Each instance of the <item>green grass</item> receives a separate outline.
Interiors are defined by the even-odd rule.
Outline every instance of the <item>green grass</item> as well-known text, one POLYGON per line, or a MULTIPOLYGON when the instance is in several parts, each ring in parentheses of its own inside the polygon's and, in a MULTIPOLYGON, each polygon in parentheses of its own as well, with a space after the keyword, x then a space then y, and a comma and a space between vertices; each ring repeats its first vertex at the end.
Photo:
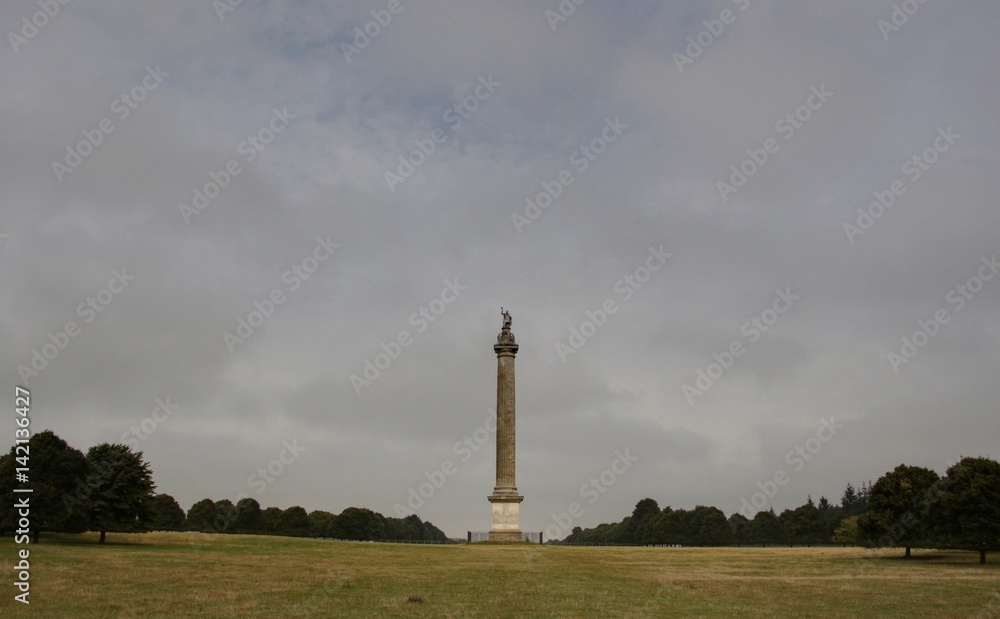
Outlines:
POLYGON ((31 546, 31 605, 14 603, 13 566, 17 548, 9 537, 0 541, 0 617, 142 617, 146 616, 269 617, 770 617, 1000 617, 1000 558, 992 555, 988 565, 979 567, 977 553, 915 551, 915 559, 905 561, 898 550, 874 552, 856 548, 669 548, 541 547, 534 545, 429 546, 338 542, 272 537, 156 533, 139 535, 108 534, 108 544, 98 547, 95 534, 43 537, 41 545, 31 546))

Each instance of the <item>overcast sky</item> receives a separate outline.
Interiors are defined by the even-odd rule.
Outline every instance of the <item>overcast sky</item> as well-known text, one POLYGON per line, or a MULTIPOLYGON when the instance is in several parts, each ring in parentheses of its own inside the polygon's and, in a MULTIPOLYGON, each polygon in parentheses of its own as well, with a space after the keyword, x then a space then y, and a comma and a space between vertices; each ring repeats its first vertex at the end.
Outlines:
POLYGON ((449 2, 378 0, 344 3, 201 0, 154 3, 76 1, 45 14, 41 3, 4 3, 0 249, 3 387, 12 438, 14 385, 32 390, 34 430, 49 428, 81 450, 105 441, 133 444, 151 463, 158 488, 187 508, 202 498, 254 497, 263 505, 333 511, 359 505, 392 516, 414 512, 454 536, 488 529, 495 472, 493 423, 500 307, 510 310, 517 339, 517 470, 522 530, 565 534, 552 519, 578 503, 571 527, 621 520, 644 496, 675 508, 714 505, 731 515, 752 500, 779 510, 825 495, 837 503, 846 484, 873 480, 902 462, 941 471, 963 455, 998 457, 998 423, 1000 210, 997 203, 1000 10, 995 2, 811 2, 731 0, 676 2, 449 2))

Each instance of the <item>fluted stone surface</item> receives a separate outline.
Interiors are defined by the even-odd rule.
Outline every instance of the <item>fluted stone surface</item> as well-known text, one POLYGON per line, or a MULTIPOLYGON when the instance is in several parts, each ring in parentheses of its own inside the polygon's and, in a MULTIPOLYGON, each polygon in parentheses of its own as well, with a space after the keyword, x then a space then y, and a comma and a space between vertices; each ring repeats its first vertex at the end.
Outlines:
POLYGON ((498 352, 497 410, 496 463, 496 484, 493 494, 516 494, 515 431, 515 392, 514 369, 514 353, 506 349, 498 352))

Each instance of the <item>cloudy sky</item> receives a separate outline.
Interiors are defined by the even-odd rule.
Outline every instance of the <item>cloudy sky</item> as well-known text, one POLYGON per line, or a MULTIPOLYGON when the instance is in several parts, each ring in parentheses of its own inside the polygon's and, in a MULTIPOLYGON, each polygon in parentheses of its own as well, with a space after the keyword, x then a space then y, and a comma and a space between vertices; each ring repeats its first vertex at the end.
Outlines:
POLYGON ((714 505, 732 514, 748 500, 780 511, 880 476, 901 462, 942 471, 962 455, 998 456, 998 385, 1000 216, 997 203, 1000 12, 995 2, 925 3, 728 0, 677 2, 461 2, 373 0, 345 3, 201 0, 164 3, 73 2, 46 16, 40 2, 3 4, 0 265, 3 380, 12 437, 14 385, 31 389, 35 431, 50 428, 82 451, 99 442, 125 442, 145 452, 159 488, 188 508, 198 500, 254 496, 262 505, 330 510, 362 505, 392 516, 414 512, 455 536, 489 528, 494 471, 495 339, 508 307, 517 339, 517 450, 522 530, 560 533, 552 518, 579 503, 572 527, 619 520, 644 496, 675 508, 714 505))

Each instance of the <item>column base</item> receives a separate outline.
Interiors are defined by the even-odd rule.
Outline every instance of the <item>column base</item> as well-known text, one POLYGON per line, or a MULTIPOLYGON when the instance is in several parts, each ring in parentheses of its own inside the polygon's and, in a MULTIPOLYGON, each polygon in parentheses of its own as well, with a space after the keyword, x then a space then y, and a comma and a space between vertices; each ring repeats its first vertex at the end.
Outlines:
POLYGON ((524 497, 519 495, 499 495, 495 494, 488 497, 492 505, 492 527, 489 533, 489 541, 504 542, 519 542, 523 541, 523 535, 519 528, 519 506, 524 497))
POLYGON ((493 542, 523 542, 523 536, 522 532, 518 530, 514 531, 496 531, 490 530, 488 536, 488 541, 493 542))

